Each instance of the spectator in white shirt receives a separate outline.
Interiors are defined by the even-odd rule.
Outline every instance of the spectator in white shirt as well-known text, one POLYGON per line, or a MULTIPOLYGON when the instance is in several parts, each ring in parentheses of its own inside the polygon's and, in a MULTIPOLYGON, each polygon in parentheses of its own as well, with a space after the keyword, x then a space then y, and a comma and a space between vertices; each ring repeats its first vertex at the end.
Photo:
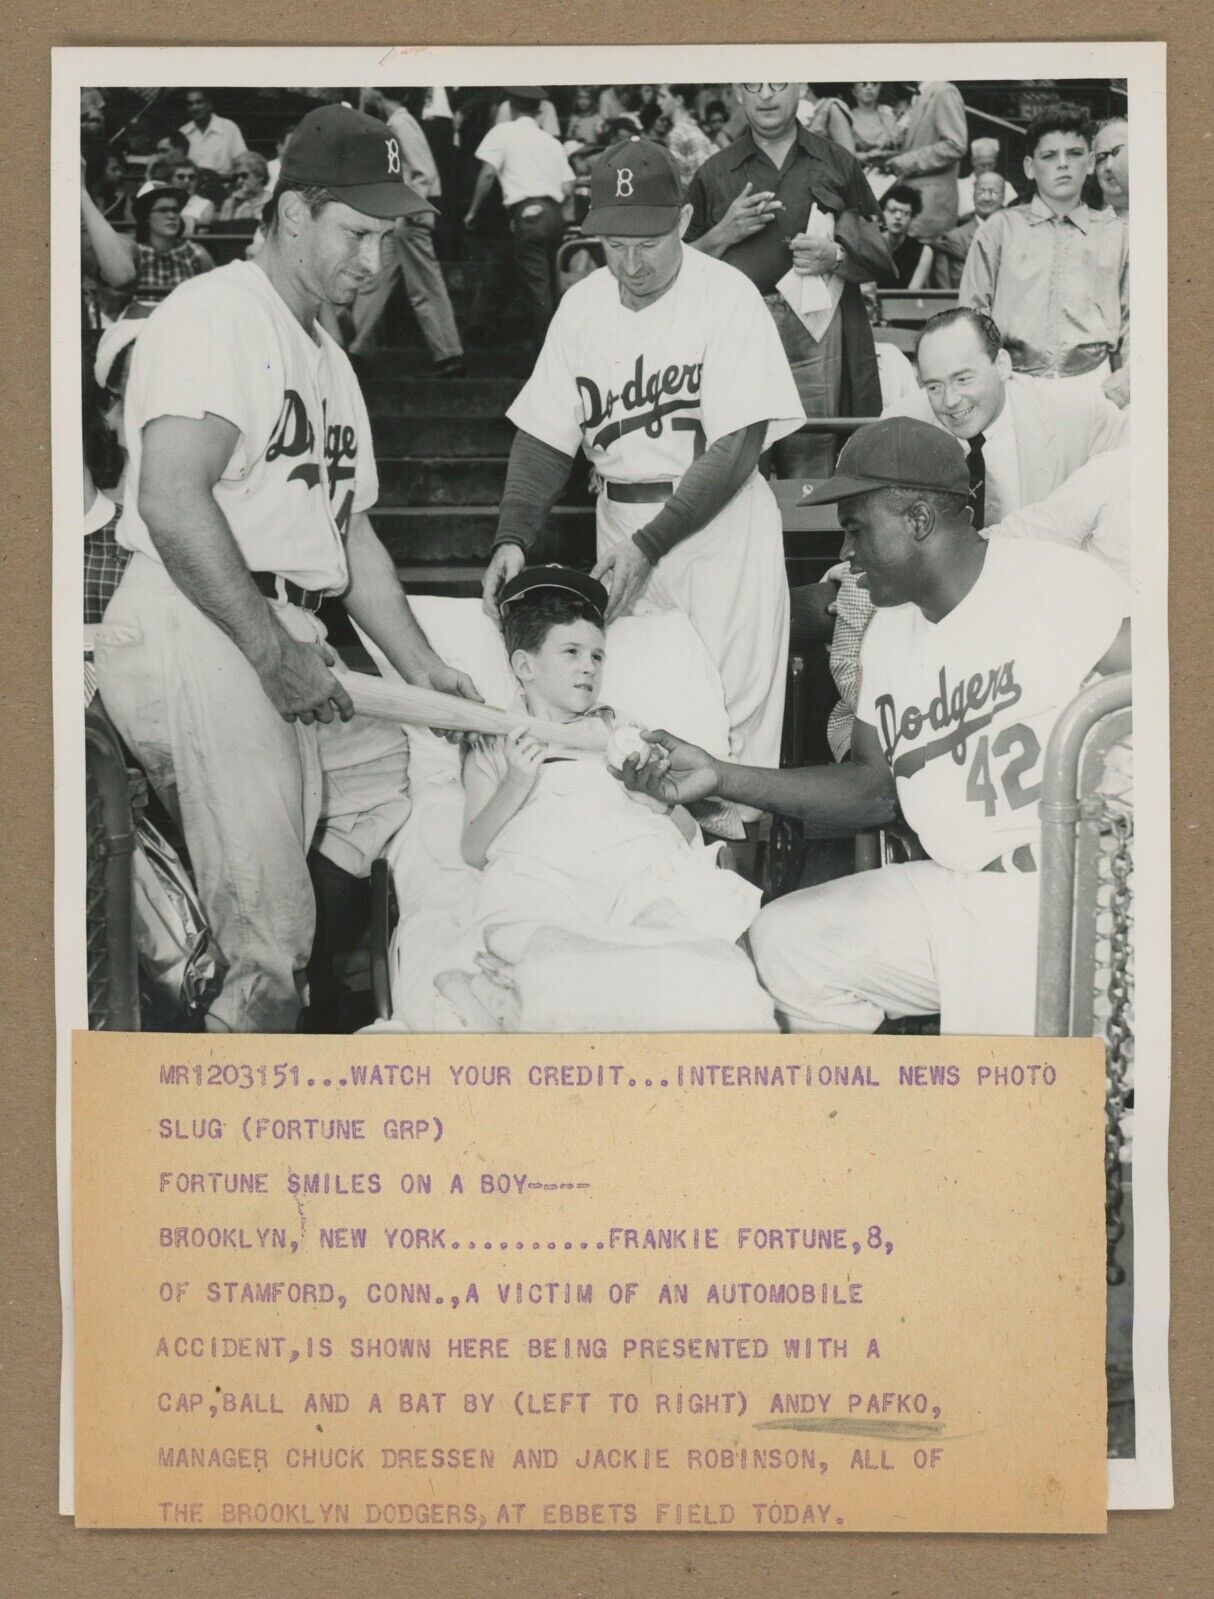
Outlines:
POLYGON ((527 296, 533 337, 537 348, 541 345, 556 304, 555 254, 565 229, 564 205, 572 191, 576 176, 559 141, 538 127, 534 113, 547 97, 542 87, 512 87, 508 96, 510 120, 492 125, 475 152, 481 165, 464 225, 471 230, 476 224, 477 216, 496 183, 500 184, 503 202, 508 213, 515 255, 527 296))
MULTIPOLYGON (((549 98, 545 97, 533 106, 534 119, 539 128, 559 140, 561 136, 560 120, 553 103, 549 98)), ((511 120, 510 96, 514 91, 510 90, 499 106, 496 116, 496 123, 504 123, 511 120)))
POLYGON ((199 168, 208 168, 226 176, 230 175, 237 158, 245 153, 247 147, 240 129, 233 121, 214 114, 208 92, 202 89, 191 89, 187 96, 187 106, 192 119, 181 128, 189 144, 189 155, 199 168))

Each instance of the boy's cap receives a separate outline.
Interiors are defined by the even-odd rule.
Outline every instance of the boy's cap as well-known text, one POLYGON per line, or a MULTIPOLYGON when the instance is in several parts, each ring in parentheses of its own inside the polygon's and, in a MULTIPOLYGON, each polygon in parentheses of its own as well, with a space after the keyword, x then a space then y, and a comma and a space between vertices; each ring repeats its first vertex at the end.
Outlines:
POLYGON ((545 88, 537 86, 508 86, 506 92, 510 98, 536 104, 542 103, 547 97, 547 92, 545 88))
POLYGON ((590 210, 581 224, 583 233, 629 237, 646 237, 669 233, 678 225, 683 197, 677 166, 666 149, 651 140, 634 135, 608 149, 593 167, 590 182, 590 210))
POLYGON ((602 619, 609 601, 608 590, 599 581, 572 568, 557 564, 527 566, 504 585, 498 596, 498 606, 501 611, 527 594, 541 590, 559 591, 572 594, 588 603, 602 619))
POLYGON ((971 490, 966 451, 960 442, 947 430, 912 417, 890 417, 867 425, 852 435, 839 453, 835 473, 811 493, 812 504, 837 502, 889 486, 929 489, 968 496, 971 490))
POLYGON ((405 181, 403 153, 399 141, 385 124, 344 104, 331 104, 314 109, 302 119, 291 136, 283 154, 280 182, 326 188, 335 198, 363 214, 383 220, 436 211, 434 207, 405 181))

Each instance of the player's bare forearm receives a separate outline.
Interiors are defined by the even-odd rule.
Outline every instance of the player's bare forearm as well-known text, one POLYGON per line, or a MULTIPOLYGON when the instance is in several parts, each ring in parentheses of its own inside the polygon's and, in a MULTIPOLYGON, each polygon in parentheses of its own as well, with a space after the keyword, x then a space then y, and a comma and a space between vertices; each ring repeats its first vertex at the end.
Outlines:
POLYGON ((679 543, 702 529, 725 508, 740 490, 757 466, 767 428, 766 421, 758 421, 718 439, 688 467, 675 492, 654 518, 634 535, 634 542, 651 563, 655 564, 679 543))
POLYGON ((694 241, 690 241, 690 247, 715 258, 721 258, 735 241, 727 223, 723 220, 694 241))
POLYGON ((157 418, 145 428, 137 504, 155 548, 171 578, 188 599, 228 635, 259 673, 280 654, 283 635, 256 584, 212 491, 239 437, 235 428, 221 419, 209 416, 200 420, 171 417, 157 418))
POLYGON ((406 682, 423 683, 431 672, 443 665, 414 616, 391 559, 364 511, 352 515, 347 538, 347 554, 351 581, 342 600, 351 616, 385 654, 406 682))
POLYGON ((856 761, 786 770, 740 766, 718 761, 716 793, 723 799, 797 818, 821 827, 850 832, 885 825, 894 820, 898 812, 894 781, 884 761, 880 767, 856 761))
POLYGON ((115 288, 126 287, 135 280, 137 269, 136 248, 131 240, 119 234, 102 214, 82 184, 81 197, 81 214, 103 278, 108 285, 115 288))

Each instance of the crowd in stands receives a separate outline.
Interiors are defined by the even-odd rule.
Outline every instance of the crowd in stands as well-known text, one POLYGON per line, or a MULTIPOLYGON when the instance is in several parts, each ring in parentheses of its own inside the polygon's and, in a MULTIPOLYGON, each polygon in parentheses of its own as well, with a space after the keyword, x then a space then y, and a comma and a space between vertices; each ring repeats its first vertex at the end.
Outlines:
MULTIPOLYGON (((732 262, 753 279, 772 309, 808 416, 870 415, 917 392, 920 376, 900 349, 880 339, 880 289, 949 290, 990 319, 1015 374, 1095 381, 1120 408, 1129 402, 1128 124, 1122 115, 1091 125, 1086 110, 1063 103, 1044 106, 1018 143, 972 130, 956 85, 859 82, 851 85, 683 84, 332 91, 385 122, 398 139, 408 180, 439 212, 401 222, 385 243, 381 276, 346 312, 321 318, 358 363, 376 349, 378 325, 401 281, 438 374, 463 373, 465 344, 490 341, 512 299, 525 305, 536 351, 568 278, 602 263, 592 240, 556 274, 554 256, 585 213, 590 172, 612 144, 638 135, 668 148, 693 213, 686 242, 732 262), (852 236, 809 242, 814 207, 796 173, 814 168, 790 132, 782 147, 762 120, 783 104, 796 110, 791 127, 830 141, 833 177, 861 220, 852 236), (840 249, 843 311, 820 341, 809 339, 777 288, 789 244, 797 272, 816 271, 840 249), (440 262, 472 252, 489 265, 467 329, 458 328, 440 262), (778 180, 770 167, 773 148, 783 161, 778 180)), ((146 311, 214 262, 207 239, 254 254, 294 124, 279 125, 253 149, 235 120, 218 114, 207 89, 157 97, 122 122, 98 90, 81 95, 82 243, 87 391, 99 416, 120 390, 123 350, 103 375, 96 344, 109 324, 146 311)), ((835 445, 809 433, 784 442, 776 470, 787 475, 829 472, 835 445)))

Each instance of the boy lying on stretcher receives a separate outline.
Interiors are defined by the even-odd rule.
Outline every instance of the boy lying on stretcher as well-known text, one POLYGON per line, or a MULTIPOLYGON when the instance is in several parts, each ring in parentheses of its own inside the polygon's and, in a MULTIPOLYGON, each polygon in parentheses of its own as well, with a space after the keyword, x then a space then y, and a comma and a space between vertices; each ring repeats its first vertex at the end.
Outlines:
POLYGON ((570 568, 525 568, 499 596, 505 641, 522 702, 530 716, 566 723, 587 717, 602 718, 611 733, 607 751, 552 752, 524 730, 467 742, 463 763, 465 802, 462 848, 465 861, 483 869, 477 908, 458 969, 440 974, 437 985, 470 1027, 517 1030, 770 1030, 772 1009, 738 943, 759 909, 759 890, 732 872, 717 869, 717 849, 705 846, 691 814, 626 790, 612 774, 634 750, 660 761, 664 755, 598 699, 605 651, 603 585, 570 568))

